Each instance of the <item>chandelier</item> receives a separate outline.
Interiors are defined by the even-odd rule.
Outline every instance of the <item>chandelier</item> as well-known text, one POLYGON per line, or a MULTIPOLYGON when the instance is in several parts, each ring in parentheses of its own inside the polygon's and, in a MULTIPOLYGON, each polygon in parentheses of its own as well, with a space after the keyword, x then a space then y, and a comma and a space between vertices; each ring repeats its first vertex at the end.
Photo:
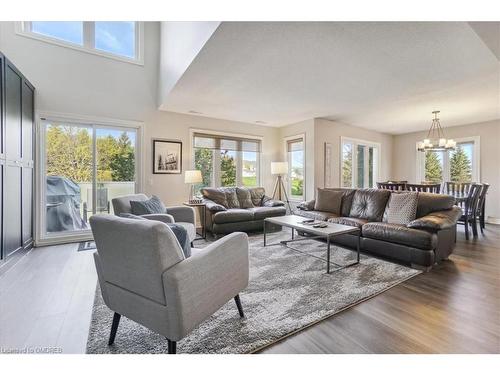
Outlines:
POLYGON ((418 151, 426 152, 424 151, 443 151, 454 150, 456 147, 456 142, 452 139, 448 139, 444 136, 444 132, 439 121, 438 115, 441 111, 433 111, 434 117, 426 138, 422 141, 418 143, 418 151))

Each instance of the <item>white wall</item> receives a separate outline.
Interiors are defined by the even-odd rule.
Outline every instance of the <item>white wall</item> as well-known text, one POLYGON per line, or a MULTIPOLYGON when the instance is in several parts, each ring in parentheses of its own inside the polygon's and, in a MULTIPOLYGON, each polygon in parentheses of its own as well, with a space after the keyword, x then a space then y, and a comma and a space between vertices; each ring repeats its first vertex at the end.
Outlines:
POLYGON ((185 115, 157 110, 157 94, 160 42, 160 24, 156 22, 146 22, 144 29, 144 66, 128 63, 51 44, 15 34, 15 22, 0 22, 0 49, 28 78, 36 88, 36 109, 40 112, 55 112, 87 116, 115 119, 140 121, 144 123, 144 152, 143 159, 144 191, 149 194, 156 194, 168 204, 178 204, 186 200, 189 189, 184 183, 183 175, 152 175, 151 148, 153 138, 163 138, 183 141, 183 170, 191 168, 189 128, 197 128, 259 136, 263 136, 262 185, 268 190, 272 189, 273 179, 270 173, 270 162, 279 156, 276 146, 279 130, 255 125, 189 115, 185 115))
POLYGON ((279 157, 276 146, 278 142, 278 129, 250 124, 235 122, 204 117, 187 115, 169 112, 155 111, 145 120, 147 124, 145 133, 146 145, 145 166, 147 174, 146 183, 146 193, 158 195, 167 204, 179 203, 187 200, 189 189, 184 183, 184 175, 151 175, 152 163, 151 143, 153 138, 175 139, 183 141, 183 166, 184 170, 192 168, 192 152, 190 134, 190 129, 202 129, 262 137, 261 172, 261 185, 265 187, 267 192, 272 193, 272 189, 274 180, 270 173, 270 166, 272 161, 279 157))
POLYGON ((165 102, 169 93, 188 68, 197 55, 218 27, 221 22, 194 21, 195 22, 161 22, 160 56, 159 69, 159 79, 158 104, 160 108, 165 102))
POLYGON ((376 180, 379 181, 384 181, 391 178, 392 171, 393 151, 393 136, 388 134, 381 133, 334 121, 323 119, 315 119, 315 172, 315 183, 316 187, 324 187, 324 143, 327 142, 332 145, 333 152, 331 166, 332 183, 334 187, 340 186, 340 169, 341 162, 340 158, 341 140, 341 136, 345 137, 354 138, 371 142, 380 143, 381 147, 380 170, 380 174, 376 180))
MULTIPOLYGON (((486 216, 489 216, 489 221, 494 220, 500 222, 500 149, 499 145, 500 137, 500 120, 486 122, 445 128, 445 132, 446 136, 455 139, 476 136, 480 136, 480 174, 481 182, 489 183, 491 185, 487 199, 486 210, 486 216)), ((428 132, 416 132, 412 133, 394 136, 394 156, 393 179, 401 180, 416 181, 417 166, 415 146, 417 142, 425 137, 428 132)))

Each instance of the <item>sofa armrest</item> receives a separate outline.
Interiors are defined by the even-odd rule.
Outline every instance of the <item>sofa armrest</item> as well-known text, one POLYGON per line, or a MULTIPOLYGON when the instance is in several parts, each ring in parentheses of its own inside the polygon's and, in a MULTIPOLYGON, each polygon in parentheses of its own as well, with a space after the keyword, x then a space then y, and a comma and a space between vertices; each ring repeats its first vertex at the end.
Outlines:
MULTIPOLYGON (((164 272, 162 276, 164 287, 170 327, 173 331, 171 340, 178 340, 248 286, 249 277, 248 236, 244 233, 236 232, 228 235, 195 253, 189 258, 178 263, 164 272)), ((234 313, 236 317, 238 312, 234 306, 234 313)))
POLYGON ((165 223, 174 223, 175 221, 174 217, 172 215, 168 214, 145 214, 140 216, 149 220, 154 220, 159 221, 165 223))
POLYGON ((279 200, 272 199, 271 197, 265 196, 264 195, 262 202, 262 206, 265 207, 273 207, 284 206, 285 204, 283 201, 279 200))
POLYGON ((315 202, 314 198, 313 200, 305 201, 302 202, 297 205, 297 209, 307 211, 314 210, 315 202))
POLYGON ((206 207, 209 211, 214 213, 217 212, 222 211, 226 211, 227 209, 223 206, 214 202, 214 201, 205 198, 204 197, 203 202, 206 206, 206 207))
POLYGON ((422 229, 432 231, 437 231, 450 228, 455 225, 462 214, 461 207, 455 206, 449 210, 433 212, 427 215, 420 218, 414 220, 407 224, 407 227, 415 229, 422 229))
POLYGON ((167 207, 167 214, 172 215, 175 220, 175 222, 185 222, 195 224, 195 212, 194 208, 186 206, 173 206, 171 207, 167 207))

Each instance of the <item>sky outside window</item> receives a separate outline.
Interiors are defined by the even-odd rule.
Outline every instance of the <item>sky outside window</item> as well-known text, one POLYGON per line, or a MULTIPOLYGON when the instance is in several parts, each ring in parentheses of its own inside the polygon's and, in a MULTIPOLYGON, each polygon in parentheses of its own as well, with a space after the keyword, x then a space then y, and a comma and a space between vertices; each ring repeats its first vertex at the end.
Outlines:
POLYGON ((31 22, 31 30, 32 32, 68 42, 79 45, 83 45, 83 23, 81 22, 46 21, 40 22, 31 22))
POLYGON ((95 47, 96 49, 131 58, 135 58, 135 22, 95 22, 95 47))

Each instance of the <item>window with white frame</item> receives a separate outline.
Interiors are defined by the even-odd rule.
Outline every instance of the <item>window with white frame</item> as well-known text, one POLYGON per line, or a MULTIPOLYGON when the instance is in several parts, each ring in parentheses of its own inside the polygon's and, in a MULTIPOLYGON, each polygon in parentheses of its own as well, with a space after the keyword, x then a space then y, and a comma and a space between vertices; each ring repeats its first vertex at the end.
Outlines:
POLYGON ((303 135, 286 139, 286 145, 288 168, 289 168, 288 172, 289 182, 287 187, 289 196, 293 200, 305 200, 305 190, 304 186, 305 182, 305 144, 303 135))
POLYGON ((479 162, 480 148, 479 137, 456 139, 457 145, 455 150, 442 152, 430 151, 422 152, 417 150, 417 170, 416 183, 440 183, 448 181, 459 182, 476 182, 480 181, 479 170, 479 162))
POLYGON ((101 21, 97 22, 85 21, 33 21, 31 22, 22 22, 20 33, 37 39, 97 54, 133 61, 141 61, 142 59, 139 46, 141 23, 132 21, 101 21))
POLYGON ((376 183, 379 178, 380 154, 380 144, 356 139, 341 137, 341 153, 340 157, 341 163, 340 186, 348 188, 368 188, 375 187, 376 183))
POLYGON ((221 187, 238 186, 255 187, 260 185, 260 161, 261 141, 257 139, 243 138, 203 133, 193 133, 194 168, 202 172, 203 183, 196 185, 197 191, 203 187, 221 187))

